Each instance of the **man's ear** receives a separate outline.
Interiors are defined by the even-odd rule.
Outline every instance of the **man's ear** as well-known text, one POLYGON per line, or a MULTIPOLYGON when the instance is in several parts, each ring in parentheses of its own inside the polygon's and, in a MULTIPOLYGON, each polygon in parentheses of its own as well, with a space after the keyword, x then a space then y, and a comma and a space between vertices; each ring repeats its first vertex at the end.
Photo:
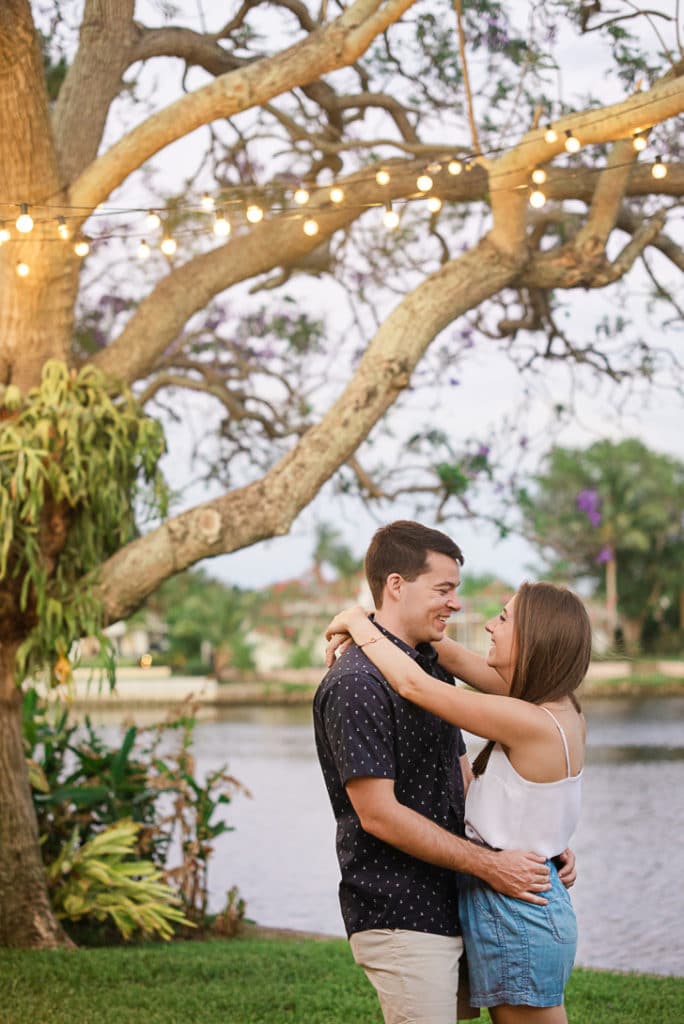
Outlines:
POLYGON ((404 583, 404 578, 398 573, 392 573, 387 578, 385 586, 385 594, 389 600, 396 601, 400 599, 404 583))

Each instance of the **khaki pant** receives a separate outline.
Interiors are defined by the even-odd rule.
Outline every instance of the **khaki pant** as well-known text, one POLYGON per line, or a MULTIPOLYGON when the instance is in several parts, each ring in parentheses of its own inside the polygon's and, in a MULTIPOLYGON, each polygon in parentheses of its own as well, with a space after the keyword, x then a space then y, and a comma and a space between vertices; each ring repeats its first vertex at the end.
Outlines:
POLYGON ((459 975, 459 963, 463 949, 462 938, 397 929, 376 929, 356 933, 351 936, 350 943, 355 962, 363 969, 378 995, 386 1024, 456 1024, 459 975))

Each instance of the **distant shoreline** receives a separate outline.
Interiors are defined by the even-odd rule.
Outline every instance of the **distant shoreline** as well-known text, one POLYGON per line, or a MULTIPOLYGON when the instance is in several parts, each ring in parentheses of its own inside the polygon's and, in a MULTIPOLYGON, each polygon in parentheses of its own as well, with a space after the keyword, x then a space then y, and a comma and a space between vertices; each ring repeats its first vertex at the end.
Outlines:
MULTIPOLYGON (((324 668, 296 670, 288 669, 247 676, 242 675, 219 682, 213 677, 172 675, 166 666, 155 666, 149 669, 121 668, 117 671, 117 688, 112 692, 106 683, 99 683, 95 673, 87 669, 76 669, 71 684, 51 690, 41 686, 43 694, 51 699, 63 699, 77 707, 104 707, 163 706, 175 705, 187 699, 204 706, 304 705, 310 703, 317 686, 325 672, 324 668)), ((579 699, 684 695, 684 661, 625 661, 616 662, 595 662, 578 691, 579 699)))

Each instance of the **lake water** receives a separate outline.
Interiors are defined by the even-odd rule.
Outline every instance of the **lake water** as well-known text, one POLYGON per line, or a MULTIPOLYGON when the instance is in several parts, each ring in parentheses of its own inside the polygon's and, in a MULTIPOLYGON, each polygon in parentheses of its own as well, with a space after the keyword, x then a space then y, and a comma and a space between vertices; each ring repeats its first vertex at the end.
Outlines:
MULTIPOLYGON (((684 697, 587 699, 588 747, 582 821, 572 844, 578 858, 578 880, 572 891, 580 935, 577 963, 587 966, 684 976, 684 886, 682 882, 682 824, 684 820, 684 697)), ((210 871, 211 909, 221 909, 227 889, 236 884, 247 905, 247 916, 262 925, 344 935, 337 899, 338 869, 334 848, 334 821, 315 754, 310 707, 218 708, 196 726, 194 751, 199 774, 223 764, 251 791, 251 799, 239 794, 225 810, 226 819, 236 830, 219 839, 210 871)), ((475 750, 478 742, 470 738, 469 747, 475 750)), ((108 721, 92 714, 93 721, 108 721)))

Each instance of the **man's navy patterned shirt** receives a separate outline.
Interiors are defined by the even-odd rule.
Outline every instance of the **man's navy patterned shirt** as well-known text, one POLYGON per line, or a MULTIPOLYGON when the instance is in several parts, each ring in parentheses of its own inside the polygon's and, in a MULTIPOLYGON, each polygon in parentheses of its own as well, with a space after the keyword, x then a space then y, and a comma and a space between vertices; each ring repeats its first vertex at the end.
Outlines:
MULTIPOLYGON (((359 647, 351 646, 333 665, 320 684, 314 700, 314 725, 318 756, 337 823, 336 844, 341 876, 339 892, 342 915, 348 935, 368 929, 398 928, 445 935, 459 935, 456 873, 414 858, 364 831, 347 795, 344 784, 354 777, 394 778, 396 799, 454 834, 464 835, 464 793, 459 758, 466 750, 460 730, 397 695, 359 647)), ((419 644, 415 650, 383 629, 385 634, 431 675, 453 686, 453 678, 439 666, 435 649, 429 644, 419 644)))

